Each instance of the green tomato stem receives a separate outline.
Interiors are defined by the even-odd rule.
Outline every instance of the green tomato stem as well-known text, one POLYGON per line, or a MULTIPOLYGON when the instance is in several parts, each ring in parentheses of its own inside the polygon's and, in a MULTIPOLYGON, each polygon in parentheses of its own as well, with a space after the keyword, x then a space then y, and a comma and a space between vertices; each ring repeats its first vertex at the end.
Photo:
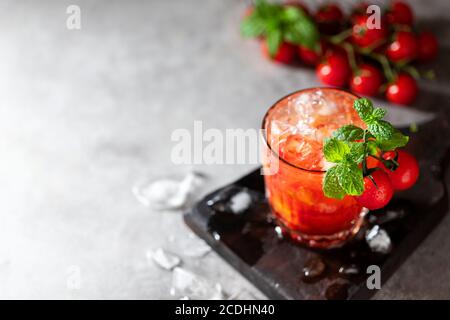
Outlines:
POLYGON ((341 43, 352 35, 352 28, 345 30, 338 34, 330 37, 327 40, 333 44, 341 44, 341 43))

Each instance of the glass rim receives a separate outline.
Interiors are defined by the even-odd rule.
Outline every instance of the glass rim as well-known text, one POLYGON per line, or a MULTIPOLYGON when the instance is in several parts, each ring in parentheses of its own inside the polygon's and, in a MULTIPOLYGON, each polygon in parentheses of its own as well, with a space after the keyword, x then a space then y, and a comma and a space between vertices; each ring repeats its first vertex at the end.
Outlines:
POLYGON ((306 169, 289 162, 281 157, 279 155, 271 146, 268 141, 267 136, 267 132, 265 124, 268 116, 271 110, 275 108, 281 101, 288 98, 293 95, 304 92, 324 90, 325 91, 334 91, 344 93, 349 95, 355 97, 355 99, 359 99, 360 97, 353 93, 348 90, 344 89, 329 87, 312 87, 298 90, 290 93, 277 100, 266 112, 263 118, 261 127, 264 133, 263 136, 266 144, 269 150, 276 156, 278 160, 280 160, 289 166, 294 168, 313 173, 322 174, 326 173, 326 170, 322 170, 306 169))

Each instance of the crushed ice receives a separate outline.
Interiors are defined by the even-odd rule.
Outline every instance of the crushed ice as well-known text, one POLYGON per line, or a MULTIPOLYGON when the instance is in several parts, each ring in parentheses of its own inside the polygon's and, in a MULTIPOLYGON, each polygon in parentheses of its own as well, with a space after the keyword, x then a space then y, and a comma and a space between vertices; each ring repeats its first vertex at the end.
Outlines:
POLYGON ((392 246, 391 239, 385 230, 379 227, 379 225, 376 225, 366 232, 365 238, 367 243, 372 251, 384 254, 390 253, 392 246))
POLYGON ((206 255, 210 252, 211 252, 211 247, 203 240, 194 235, 195 234, 190 233, 189 236, 189 240, 187 241, 183 241, 181 247, 182 254, 187 257, 194 258, 200 258, 205 256, 206 255))
POLYGON ((244 190, 243 190, 232 196, 230 200, 230 208, 233 213, 241 213, 248 209, 250 206, 252 202, 252 198, 248 191, 244 190))
POLYGON ((247 188, 233 185, 226 188, 220 191, 207 201, 207 205, 212 209, 217 212, 227 212, 235 214, 240 214, 244 212, 251 207, 252 203, 256 202, 258 196, 251 191, 247 188))
POLYGON ((218 300, 225 299, 225 295, 220 284, 219 283, 213 284, 204 278, 185 269, 180 267, 176 267, 173 271, 172 278, 172 288, 170 289, 170 293, 172 296, 189 297, 189 299, 199 299, 218 300))
POLYGON ((139 202, 146 206, 154 207, 161 210, 168 209, 176 209, 185 206, 195 194, 204 182, 204 176, 196 172, 190 172, 181 179, 165 178, 155 180, 151 182, 135 186, 131 190, 139 202))
POLYGON ((177 256, 168 252, 161 248, 159 248, 153 251, 147 251, 146 254, 148 260, 151 260, 159 266, 167 270, 171 270, 177 266, 181 264, 181 259, 177 256))

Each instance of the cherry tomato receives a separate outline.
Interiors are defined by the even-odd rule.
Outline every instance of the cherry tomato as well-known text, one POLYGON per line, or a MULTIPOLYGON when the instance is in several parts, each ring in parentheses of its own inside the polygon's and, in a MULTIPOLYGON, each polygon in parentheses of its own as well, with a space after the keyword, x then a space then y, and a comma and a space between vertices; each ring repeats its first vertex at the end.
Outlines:
MULTIPOLYGON (((389 177, 394 190, 405 190, 411 188, 415 184, 418 179, 420 170, 418 163, 415 157, 409 153, 402 150, 398 150, 397 153, 398 155, 396 160, 399 165, 394 171, 390 170, 383 165, 383 168, 389 177)), ((383 158, 387 160, 394 160, 396 155, 395 152, 387 152, 383 154, 383 158)))
POLYGON ((344 18, 344 14, 338 5, 334 3, 329 3, 320 7, 315 15, 315 21, 317 22, 319 29, 322 33, 330 35, 339 33, 341 28, 342 23, 344 18))
POLYGON ((388 85, 386 91, 386 98, 390 101, 394 103, 401 104, 409 104, 413 102, 416 98, 418 89, 416 81, 413 77, 408 74, 400 74, 396 79, 396 80, 388 85))
POLYGON ((393 187, 389 178, 387 174, 382 170, 375 170, 371 175, 374 181, 373 181, 368 177, 364 177, 364 191, 362 195, 355 197, 358 203, 370 210, 374 210, 379 209, 387 205, 393 197, 394 191, 393 187))
POLYGON ((394 1, 388 10, 387 16, 389 24, 395 24, 412 25, 414 21, 414 15, 412 10, 410 6, 406 3, 402 1, 394 1))
POLYGON ((357 4, 356 5, 353 9, 350 16, 350 21, 354 22, 354 20, 359 16, 368 14, 367 13, 367 9, 369 5, 367 2, 361 2, 357 4))
POLYGON ((320 60, 326 51, 327 50, 327 46, 326 42, 322 41, 321 40, 319 50, 317 51, 314 50, 303 46, 299 46, 297 52, 299 57, 301 61, 307 65, 312 66, 316 66, 320 61, 320 60))
POLYGON ((278 63, 288 64, 292 62, 294 58, 295 54, 295 47, 289 43, 283 42, 280 46, 277 52, 274 56, 270 56, 266 41, 262 41, 261 44, 261 49, 263 53, 263 55, 272 60, 278 63))
POLYGON ((334 3, 329 3, 319 8, 315 16, 316 22, 320 23, 341 22, 344 16, 342 11, 338 5, 334 3))
POLYGON ((359 94, 369 96, 373 96, 379 93, 381 85, 383 84, 383 75, 381 71, 376 67, 370 64, 362 64, 356 74, 353 75, 350 81, 350 87, 352 91, 359 94))
POLYGON ((399 31, 394 35, 394 39, 389 45, 386 50, 386 54, 390 61, 396 62, 403 61, 409 61, 415 59, 417 55, 418 47, 417 40, 415 36, 412 32, 406 31, 399 31))
POLYGON ((316 71, 317 76, 323 84, 334 86, 344 86, 348 83, 351 73, 351 69, 346 55, 339 52, 333 52, 327 57, 326 61, 322 63, 317 66, 316 71))
POLYGON ((424 62, 430 61, 434 59, 437 55, 438 49, 438 42, 436 38, 432 33, 428 32, 424 32, 420 33, 417 40, 418 44, 418 46, 417 57, 419 61, 424 62))
POLYGON ((352 37, 352 42, 356 45, 362 48, 371 47, 376 47, 385 42, 388 35, 388 30, 384 21, 384 20, 381 21, 380 28, 376 28, 370 29, 368 27, 367 21, 369 17, 366 15, 359 15, 353 18, 352 37))

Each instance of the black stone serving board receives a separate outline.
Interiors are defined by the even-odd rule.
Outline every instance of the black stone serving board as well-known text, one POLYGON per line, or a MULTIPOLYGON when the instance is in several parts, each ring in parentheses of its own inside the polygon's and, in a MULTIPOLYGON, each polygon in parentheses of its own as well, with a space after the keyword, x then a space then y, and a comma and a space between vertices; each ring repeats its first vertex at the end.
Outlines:
POLYGON ((185 222, 195 233, 206 241, 213 249, 271 299, 368 299, 377 291, 367 289, 366 281, 369 274, 365 271, 370 264, 380 266, 382 284, 390 277, 439 222, 448 211, 449 202, 445 177, 450 158, 449 147, 449 124, 446 116, 438 116, 435 120, 420 126, 418 132, 413 133, 403 130, 412 137, 407 149, 418 158, 421 169, 421 175, 417 184, 410 190, 398 193, 387 207, 377 211, 370 212, 360 233, 348 244, 340 248, 329 250, 322 250, 306 248, 280 237, 276 232, 264 194, 264 182, 259 170, 254 171, 235 182, 210 194, 196 204, 191 211, 184 215, 185 222), (226 202, 217 202, 211 207, 212 200, 220 193, 225 198, 244 188, 249 191, 254 201, 253 205, 242 214, 234 214, 227 210, 226 202), (365 231, 376 224, 386 230, 392 240, 392 250, 387 254, 375 253, 371 251, 364 238, 365 231), (307 264, 325 263, 325 271, 315 278, 304 278, 303 269, 307 264), (349 266, 360 271, 356 274, 344 274, 338 270, 349 266), (401 213, 401 217, 385 222, 386 218, 401 213))

